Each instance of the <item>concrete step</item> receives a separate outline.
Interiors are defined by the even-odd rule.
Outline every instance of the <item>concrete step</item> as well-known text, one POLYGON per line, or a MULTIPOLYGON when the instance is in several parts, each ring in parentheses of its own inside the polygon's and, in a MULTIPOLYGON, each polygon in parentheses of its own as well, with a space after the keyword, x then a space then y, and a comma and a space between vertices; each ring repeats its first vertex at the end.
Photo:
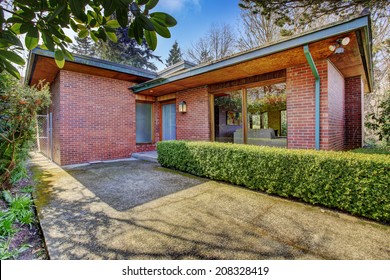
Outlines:
POLYGON ((140 160, 148 161, 158 163, 157 158, 157 151, 149 151, 151 152, 146 152, 134 153, 131 155, 132 157, 140 160))

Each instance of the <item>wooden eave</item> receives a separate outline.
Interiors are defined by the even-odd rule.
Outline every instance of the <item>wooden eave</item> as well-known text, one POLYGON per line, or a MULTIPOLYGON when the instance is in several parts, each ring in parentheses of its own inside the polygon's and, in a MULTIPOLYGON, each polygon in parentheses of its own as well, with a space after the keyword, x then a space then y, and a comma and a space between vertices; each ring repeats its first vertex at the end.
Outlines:
POLYGON ((85 57, 76 57, 75 61, 66 61, 65 66, 61 69, 58 68, 51 52, 39 50, 33 50, 30 54, 28 68, 27 66, 26 81, 29 85, 36 85, 40 80, 44 80, 45 82, 52 83, 60 70, 63 70, 81 73, 109 78, 128 81, 135 83, 141 83, 150 80, 156 76, 156 74, 152 72, 109 62, 85 57))
POLYGON ((369 16, 363 16, 344 23, 319 30, 300 36, 255 50, 246 52, 229 58, 202 66, 195 67, 185 72, 162 79, 154 80, 132 87, 133 93, 155 96, 159 96, 196 87, 231 81, 281 70, 294 66, 303 64, 307 64, 303 49, 303 45, 308 45, 313 58, 316 61, 327 59, 333 63, 345 78, 361 75, 363 77, 365 92, 370 92, 372 87, 371 74, 372 68, 370 55, 371 51, 369 31, 365 26, 369 26, 369 16), (329 50, 329 45, 334 44, 336 40, 348 36, 350 39, 350 43, 344 47, 345 51, 343 54, 336 54, 329 50))

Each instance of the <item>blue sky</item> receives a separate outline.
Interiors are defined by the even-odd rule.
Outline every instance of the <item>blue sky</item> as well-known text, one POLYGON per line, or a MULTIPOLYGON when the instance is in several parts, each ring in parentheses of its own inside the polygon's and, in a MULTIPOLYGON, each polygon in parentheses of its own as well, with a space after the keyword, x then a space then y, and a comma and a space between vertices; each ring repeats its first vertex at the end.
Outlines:
MULTIPOLYGON (((170 50, 175 40, 177 40, 182 51, 183 52, 205 34, 212 25, 228 23, 236 31, 238 25, 240 10, 238 6, 238 0, 160 0, 159 4, 152 11, 158 11, 165 12, 173 16, 178 22, 177 26, 170 28, 172 36, 169 40, 158 36, 158 45, 155 54, 162 57, 161 58, 164 62, 167 58, 170 50)), ((156 61, 156 66, 161 70, 166 67, 162 64, 156 61)))

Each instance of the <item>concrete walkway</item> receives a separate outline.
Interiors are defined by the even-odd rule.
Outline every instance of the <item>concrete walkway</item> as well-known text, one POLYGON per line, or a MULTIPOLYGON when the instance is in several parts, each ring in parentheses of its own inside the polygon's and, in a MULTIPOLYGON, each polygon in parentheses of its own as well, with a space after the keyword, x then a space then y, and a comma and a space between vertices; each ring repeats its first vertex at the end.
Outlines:
POLYGON ((386 259, 390 259, 390 227, 336 212, 263 194, 246 189, 182 174, 161 168, 155 163, 136 161, 97 164, 65 170, 37 155, 32 161, 34 173, 40 182, 35 193, 37 209, 51 259, 386 259))

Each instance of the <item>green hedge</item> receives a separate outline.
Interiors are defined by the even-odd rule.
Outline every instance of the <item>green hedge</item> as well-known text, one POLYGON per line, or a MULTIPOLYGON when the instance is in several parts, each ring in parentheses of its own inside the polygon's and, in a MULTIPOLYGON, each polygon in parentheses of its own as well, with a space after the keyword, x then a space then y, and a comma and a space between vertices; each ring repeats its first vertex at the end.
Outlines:
POLYGON ((348 152, 315 151, 311 150, 290 150, 277 148, 221 143, 178 141, 165 141, 157 144, 158 160, 162 166, 217 180, 224 181, 284 197, 296 198, 306 202, 343 210, 361 216, 384 222, 390 222, 390 157, 386 155, 355 154, 348 152))

